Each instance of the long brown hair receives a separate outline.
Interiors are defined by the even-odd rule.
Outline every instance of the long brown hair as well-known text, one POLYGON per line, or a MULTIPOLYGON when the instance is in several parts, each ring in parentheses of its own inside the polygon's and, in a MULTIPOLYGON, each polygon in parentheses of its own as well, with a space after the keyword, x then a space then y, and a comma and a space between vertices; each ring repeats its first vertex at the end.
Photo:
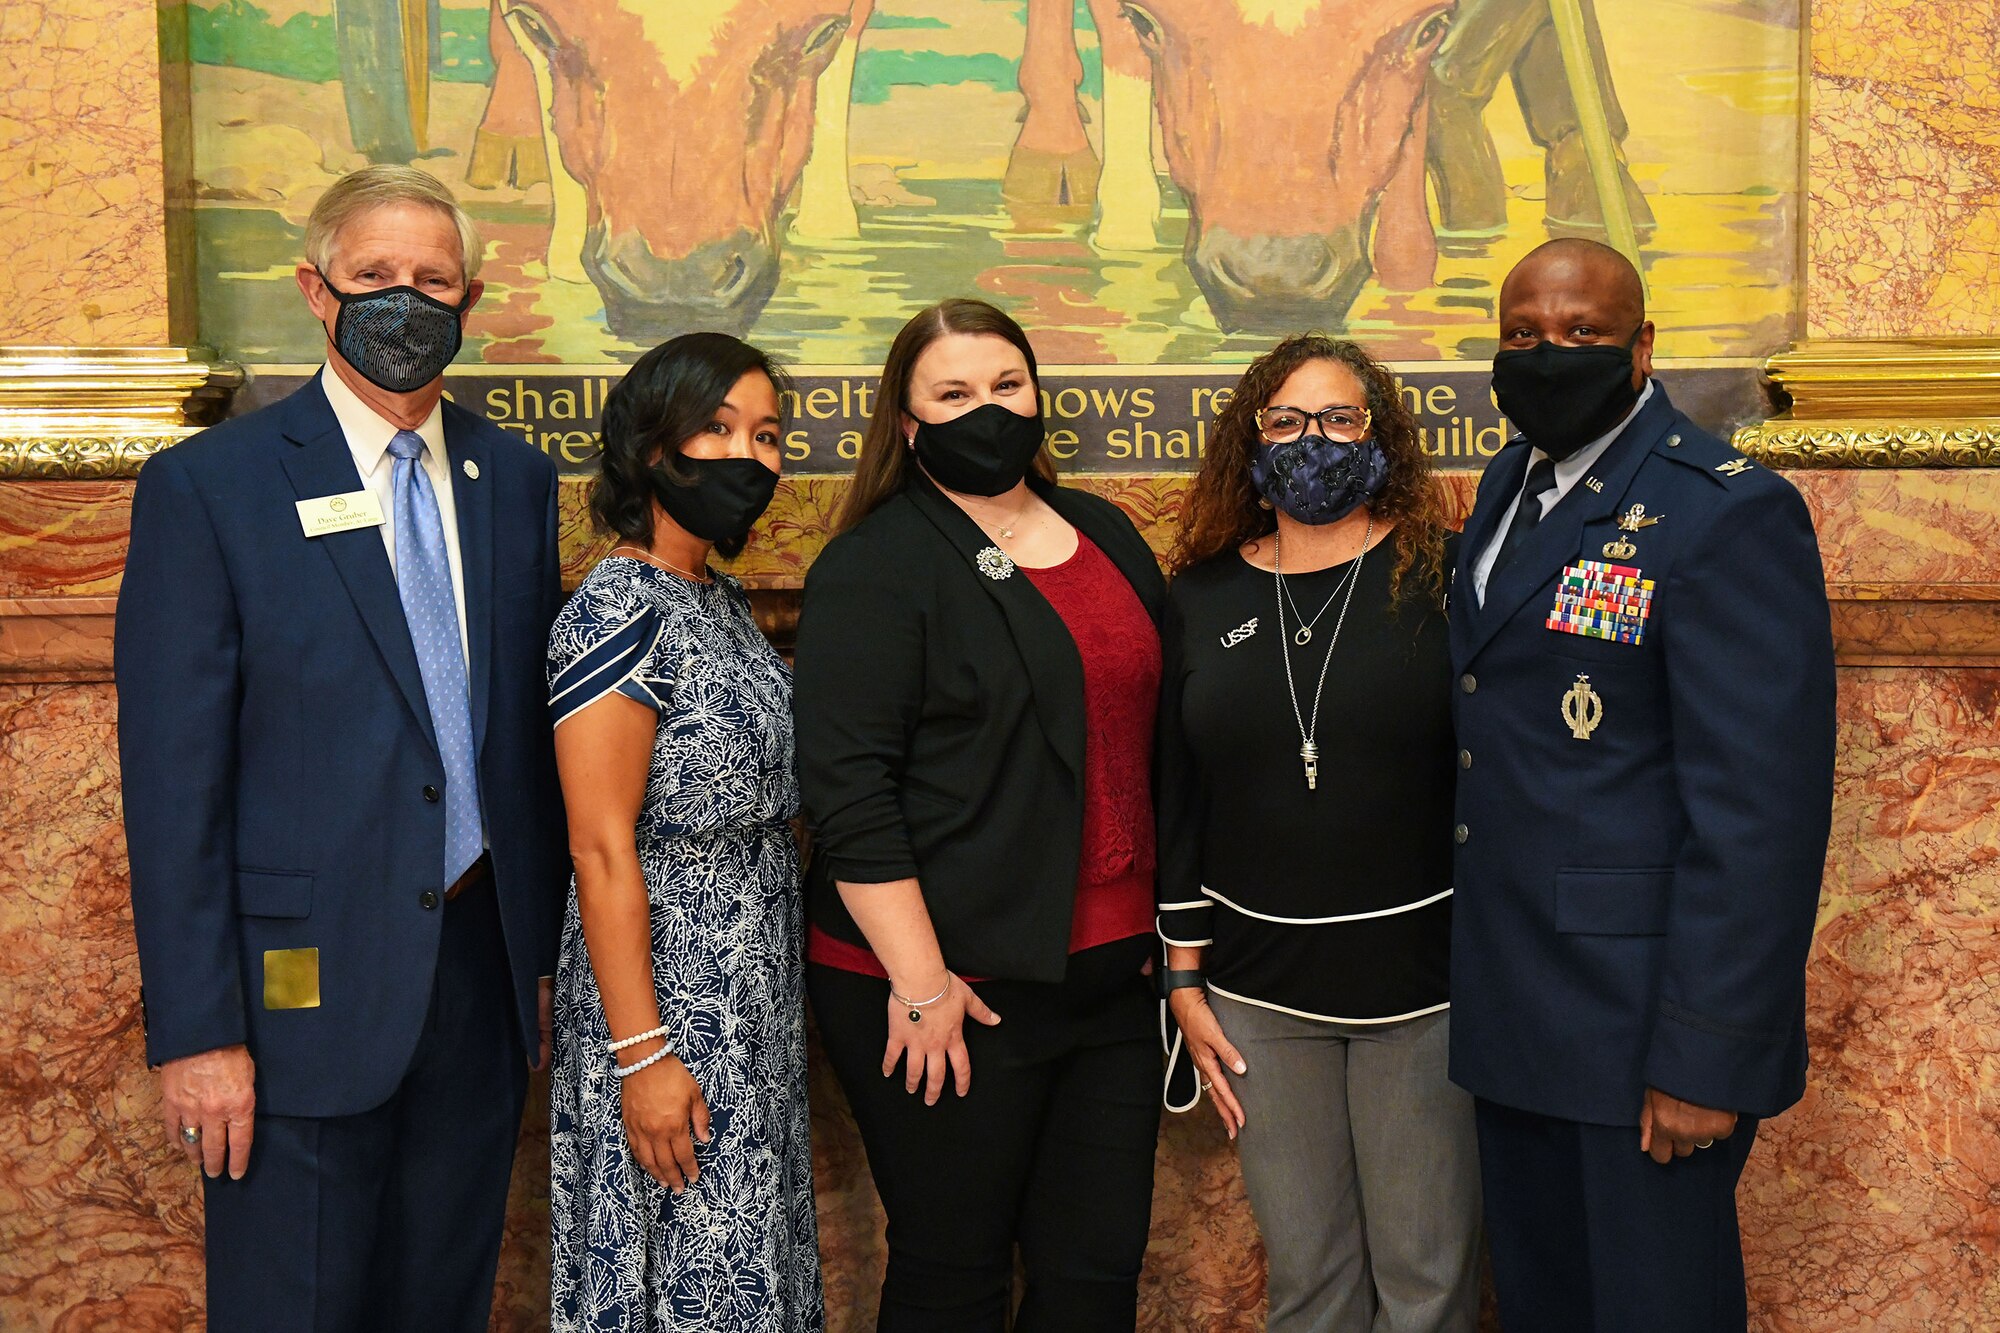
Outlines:
MULTIPOLYGON (((1003 338, 1022 352, 1039 402, 1040 387, 1037 359, 1025 332, 1013 318, 989 303, 971 298, 946 298, 910 319, 895 338, 883 367, 875 405, 861 448, 854 476, 833 528, 836 534, 852 528, 903 487, 913 463, 899 420, 907 409, 911 377, 917 360, 934 341, 951 334, 985 335, 1003 338)), ((1055 466, 1045 446, 1035 454, 1033 469, 1046 480, 1055 480, 1055 466)))
POLYGON ((1375 436, 1387 456, 1390 471, 1381 493, 1368 503, 1374 516, 1395 522, 1396 559, 1392 571, 1391 602, 1412 594, 1441 602, 1444 588, 1443 557, 1448 524, 1430 463, 1423 451, 1416 422, 1397 391, 1394 378, 1355 343, 1314 333, 1289 337, 1251 364, 1242 376, 1232 398, 1219 417, 1201 469, 1180 507, 1180 528, 1166 563, 1174 574, 1275 531, 1276 514, 1261 505, 1250 475, 1251 460, 1261 446, 1255 416, 1294 372, 1311 361, 1330 360, 1349 368, 1362 384, 1375 436))

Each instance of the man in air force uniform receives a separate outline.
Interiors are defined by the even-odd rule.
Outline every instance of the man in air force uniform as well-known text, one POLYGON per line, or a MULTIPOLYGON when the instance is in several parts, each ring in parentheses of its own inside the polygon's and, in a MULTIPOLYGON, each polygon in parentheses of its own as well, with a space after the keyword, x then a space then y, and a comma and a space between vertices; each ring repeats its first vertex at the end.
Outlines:
POLYGON ((1650 378, 1653 337, 1637 272, 1615 250, 1575 238, 1547 243, 1520 262, 1503 284, 1495 394, 1521 434, 1486 469, 1455 571, 1451 610, 1459 773, 1451 1076, 1476 1096, 1486 1211, 1501 1316, 1510 1329, 1711 1333, 1746 1326, 1746 1298, 1733 1195, 1760 1118, 1778 1114, 1802 1095, 1806 1066, 1804 974, 1830 825, 1835 681, 1828 607, 1810 514, 1795 488, 1694 425, 1650 378))

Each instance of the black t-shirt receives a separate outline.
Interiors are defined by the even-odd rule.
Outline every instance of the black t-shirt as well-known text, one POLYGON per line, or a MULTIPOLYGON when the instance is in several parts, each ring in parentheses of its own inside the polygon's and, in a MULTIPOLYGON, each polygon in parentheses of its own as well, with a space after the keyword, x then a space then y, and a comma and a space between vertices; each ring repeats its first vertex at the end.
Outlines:
MULTIPOLYGON (((1342 602, 1325 607, 1307 644, 1293 642, 1299 621, 1287 604, 1281 633, 1275 579, 1231 551, 1184 573, 1172 586, 1162 744, 1161 932, 1172 942, 1208 944, 1204 961, 1212 987, 1226 995, 1326 1021, 1380 1021, 1417 1016, 1447 1005, 1453 849, 1451 829, 1457 759, 1450 717, 1447 621, 1442 607, 1426 596, 1404 596, 1392 611, 1389 592, 1396 547, 1390 538, 1366 554, 1337 646, 1333 640, 1342 602), (1293 703, 1310 725, 1314 691, 1331 648, 1316 730, 1317 788, 1308 790, 1293 703), (1293 689, 1288 691, 1281 650, 1291 655, 1293 689)), ((1299 612, 1314 618, 1350 570, 1346 564, 1285 579, 1299 612)))

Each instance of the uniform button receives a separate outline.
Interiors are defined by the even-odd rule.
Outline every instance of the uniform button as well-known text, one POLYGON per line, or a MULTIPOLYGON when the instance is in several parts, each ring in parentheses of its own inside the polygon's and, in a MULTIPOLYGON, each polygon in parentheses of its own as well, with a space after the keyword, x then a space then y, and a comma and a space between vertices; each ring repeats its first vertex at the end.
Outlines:
POLYGON ((434 785, 425 785, 422 789, 422 796, 428 802, 435 803, 440 800, 440 789, 434 785))
POLYGON ((1475 692, 1477 688, 1476 678, 1472 674, 1468 673, 1461 676, 1460 685, 1462 692, 1469 695, 1475 692))
POLYGON ((1459 765, 1461 769, 1471 769, 1473 760, 1471 752, 1466 749, 1461 749, 1458 758, 1459 765))
POLYGON ((1671 434, 1666 441, 1668 448, 1674 448, 1679 446, 1681 442, 1681 437, 1677 434, 1671 434))
POLYGON ((1454 831, 1454 839, 1457 844, 1463 845, 1469 840, 1469 830, 1467 826, 1463 824, 1458 824, 1454 831))
POLYGON ((421 907, 426 910, 435 910, 439 903, 439 896, 435 891, 425 890, 419 894, 419 902, 421 907))

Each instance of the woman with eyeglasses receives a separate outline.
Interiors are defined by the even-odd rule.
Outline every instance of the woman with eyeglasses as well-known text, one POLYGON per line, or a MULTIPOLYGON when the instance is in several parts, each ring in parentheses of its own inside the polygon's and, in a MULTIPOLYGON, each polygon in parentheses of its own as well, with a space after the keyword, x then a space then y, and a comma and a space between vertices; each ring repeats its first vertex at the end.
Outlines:
POLYGON ((1165 986, 1180 1035, 1170 1082, 1171 1109, 1188 1110, 1204 1091, 1233 1138, 1269 1258, 1269 1328, 1276 1333, 1474 1329, 1478 1310, 1479 1189, 1472 1100, 1446 1077, 1454 771, 1445 601, 1452 543, 1433 475, 1391 375, 1354 344, 1308 334, 1283 341, 1246 370, 1182 511, 1165 630, 1160 742, 1158 925, 1169 955, 1165 986))

